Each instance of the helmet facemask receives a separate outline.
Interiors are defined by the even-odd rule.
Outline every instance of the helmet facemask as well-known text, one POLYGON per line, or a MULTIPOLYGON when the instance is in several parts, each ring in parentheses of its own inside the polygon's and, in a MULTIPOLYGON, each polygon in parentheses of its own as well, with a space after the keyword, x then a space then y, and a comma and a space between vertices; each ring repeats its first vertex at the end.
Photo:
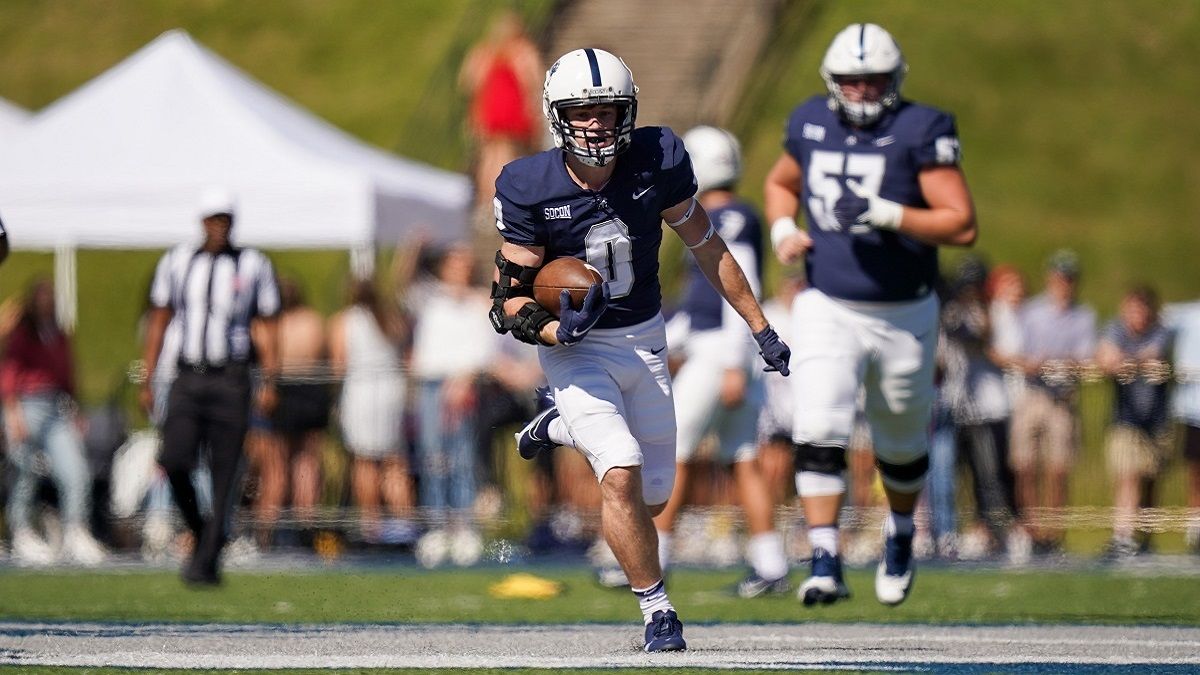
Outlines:
POLYGON ((850 24, 835 36, 824 57, 820 72, 829 93, 829 108, 838 112, 850 124, 863 127, 875 124, 887 110, 896 108, 900 101, 900 90, 908 67, 898 45, 889 33, 877 24, 850 24), (888 82, 876 100, 850 101, 837 80, 841 78, 870 78, 877 76, 888 77, 888 82))
POLYGON ((605 99, 576 99, 546 103, 547 113, 556 145, 577 157, 585 164, 596 167, 603 167, 629 147, 635 125, 637 104, 635 99, 628 97, 609 97, 605 99), (613 128, 590 128, 573 126, 567 116, 567 110, 574 107, 599 105, 612 103, 617 107, 616 123, 613 128), (612 143, 596 144, 611 139, 612 143))
POLYGON ((843 118, 852 125, 862 127, 870 126, 879 120, 885 111, 896 107, 900 99, 900 85, 903 79, 903 68, 887 73, 833 74, 822 68, 821 74, 830 96, 830 108, 838 111, 843 118), (867 100, 851 101, 846 97, 838 80, 842 78, 869 77, 873 75, 882 75, 888 77, 888 83, 878 100, 867 100))

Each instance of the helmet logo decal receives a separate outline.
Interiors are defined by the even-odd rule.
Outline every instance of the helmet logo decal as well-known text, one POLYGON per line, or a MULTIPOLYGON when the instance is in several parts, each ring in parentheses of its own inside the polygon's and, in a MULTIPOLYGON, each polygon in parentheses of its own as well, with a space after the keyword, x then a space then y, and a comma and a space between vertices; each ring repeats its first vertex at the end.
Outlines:
POLYGON ((602 83, 599 64, 594 49, 588 48, 584 50, 588 60, 591 72, 592 84, 594 87, 598 87, 602 86, 602 83))
POLYGON ((866 52, 866 47, 865 43, 866 37, 866 24, 859 24, 859 34, 858 47, 856 57, 861 61, 865 60, 866 52))

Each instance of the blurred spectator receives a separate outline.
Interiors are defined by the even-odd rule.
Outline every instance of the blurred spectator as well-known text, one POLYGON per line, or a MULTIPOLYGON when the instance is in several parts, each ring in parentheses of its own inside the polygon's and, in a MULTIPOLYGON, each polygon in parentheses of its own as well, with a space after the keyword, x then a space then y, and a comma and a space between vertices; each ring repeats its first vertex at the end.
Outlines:
POLYGON ((930 495, 939 552, 967 559, 978 559, 1009 543, 1010 559, 1022 563, 1029 552, 1025 539, 1008 537, 1014 519, 1013 482, 1008 463, 1008 437, 1011 409, 1002 371, 992 359, 990 313, 985 296, 986 266, 977 258, 968 255, 960 264, 942 309, 939 346, 940 387, 939 392, 941 414, 936 422, 931 461, 930 495), (971 474, 976 507, 976 521, 961 539, 956 537, 956 464, 960 458, 965 460, 971 474))
POLYGON ((87 525, 90 514, 90 476, 78 424, 73 361, 70 340, 57 323, 53 285, 47 280, 39 280, 30 288, 19 321, 11 333, 0 367, 0 393, 3 397, 5 426, 10 456, 16 475, 8 505, 13 555, 19 564, 42 565, 53 563, 59 555, 33 529, 31 511, 41 476, 48 472, 57 486, 63 534, 61 555, 68 561, 86 565, 97 565, 106 558, 106 552, 93 537, 87 525))
POLYGON ((1187 477, 1187 503, 1190 513, 1185 532, 1185 541, 1188 548, 1194 553, 1200 554, 1200 301, 1175 306, 1168 316, 1171 325, 1175 332, 1173 361, 1177 376, 1174 403, 1174 415, 1180 423, 1187 477))
POLYGON ((1020 318, 1022 340, 1019 363, 1026 379, 1026 386, 1013 411, 1010 463, 1015 475, 1017 504, 1022 518, 1034 539, 1034 552, 1053 553, 1061 550, 1063 531, 1061 509, 1066 505, 1068 475, 1078 450, 1079 442, 1077 398, 1080 374, 1092 361, 1096 339, 1096 318, 1094 310, 1076 300, 1080 270, 1077 257, 1072 251, 1059 250, 1048 260, 1045 291, 1022 307, 1020 318), (1040 506, 1048 508, 1055 523, 1030 523, 1031 510, 1040 506), (1039 499, 1038 478, 1039 462, 1046 475, 1039 499))
POLYGON ((543 75, 541 62, 536 46, 526 34, 522 20, 516 12, 509 10, 500 13, 493 21, 484 39, 468 52, 459 74, 459 86, 470 95, 470 129, 478 144, 475 160, 475 190, 477 207, 490 214, 495 181, 502 167, 510 161, 533 150, 541 117, 540 92, 543 75))
POLYGON ((449 553, 457 564, 474 564, 481 552, 481 541, 469 518, 476 498, 476 445, 478 414, 476 380, 493 359, 498 339, 486 316, 491 303, 487 292, 473 282, 473 259, 470 247, 457 245, 444 250, 435 264, 436 277, 411 284, 405 297, 415 322, 412 361, 412 372, 417 385, 417 452, 420 504, 429 510, 433 521, 427 547, 418 546, 418 557, 427 566, 439 565, 449 553), (443 532, 449 508, 456 519, 452 533, 443 532))
MULTIPOLYGON (((991 330, 991 359, 1004 370, 1015 367, 1019 370, 1022 341, 1020 318, 1020 309, 1026 298, 1025 283, 1019 271, 1011 265, 1001 264, 994 267, 988 274, 984 289, 988 305, 988 319, 991 330)), ((1023 376, 1017 379, 1018 384, 1023 380, 1023 376)))
POLYGON ((311 527, 320 493, 320 471, 322 452, 331 404, 328 382, 323 367, 326 351, 324 318, 306 303, 299 285, 294 279, 282 278, 279 283, 281 307, 278 323, 279 337, 280 373, 277 386, 278 403, 271 418, 264 443, 257 444, 258 486, 255 508, 259 529, 259 546, 269 546, 273 529, 281 508, 290 500, 296 520, 302 528, 302 544, 311 545, 311 527))
POLYGON ((1105 553, 1107 559, 1117 560, 1133 556, 1149 548, 1149 531, 1142 529, 1134 540, 1138 510, 1153 507, 1155 486, 1173 448, 1168 412, 1168 390, 1170 375, 1171 332, 1159 321, 1159 302, 1156 292, 1148 286, 1135 286, 1125 293, 1120 305, 1119 316, 1104 328, 1096 353, 1096 362, 1103 373, 1113 378, 1115 385, 1114 411, 1107 441, 1108 466, 1115 482, 1115 519, 1112 539, 1105 553))
MULTIPOLYGON (((178 317, 181 333, 177 375, 170 388, 163 431, 163 448, 159 460, 171 483, 172 495, 197 543, 181 575, 186 584, 219 585, 221 556, 231 532, 234 507, 238 500, 245 439, 252 402, 264 414, 270 414, 275 404, 274 378, 278 375, 277 321, 279 294, 271 261, 257 249, 233 247, 231 235, 237 209, 232 195, 223 189, 209 188, 201 197, 197 216, 203 225, 204 239, 202 245, 182 244, 168 251, 159 262, 150 293, 152 306, 142 358, 148 373, 156 372, 169 324, 178 317), (207 518, 201 511, 192 479, 202 448, 207 450, 212 487, 212 514, 207 518), (257 361, 263 373, 257 395, 253 395, 251 369, 257 361), (252 323, 261 323, 262 330, 252 332, 252 323)), ((154 408, 153 384, 148 378, 141 393, 141 404, 149 411, 154 408)))
POLYGON ((367 542, 381 542, 393 538, 380 518, 380 506, 386 506, 394 524, 399 524, 413 504, 407 457, 403 448, 406 387, 403 369, 403 352, 409 330, 401 316, 378 296, 370 279, 354 279, 349 285, 349 305, 331 319, 329 333, 330 357, 335 374, 343 378, 338 408, 343 441, 352 458, 351 487, 354 502, 359 510, 362 535, 367 542))

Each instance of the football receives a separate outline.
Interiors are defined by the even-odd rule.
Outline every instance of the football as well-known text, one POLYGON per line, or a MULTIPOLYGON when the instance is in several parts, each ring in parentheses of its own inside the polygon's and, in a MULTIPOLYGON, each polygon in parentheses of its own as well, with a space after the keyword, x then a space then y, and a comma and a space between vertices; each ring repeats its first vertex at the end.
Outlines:
POLYGON ((536 275, 533 287, 534 300, 557 318, 560 310, 560 294, 563 289, 570 290, 572 307, 576 309, 580 308, 589 288, 594 284, 602 282, 603 278, 595 268, 575 257, 561 257, 551 261, 543 266, 536 275))

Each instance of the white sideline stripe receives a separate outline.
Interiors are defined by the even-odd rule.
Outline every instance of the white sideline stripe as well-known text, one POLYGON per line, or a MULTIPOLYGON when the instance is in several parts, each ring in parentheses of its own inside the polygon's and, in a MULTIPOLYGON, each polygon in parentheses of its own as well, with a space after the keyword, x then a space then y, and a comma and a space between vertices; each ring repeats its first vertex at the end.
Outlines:
POLYGON ((1075 666, 1146 664, 1200 665, 1200 627, 1024 625, 1016 626, 941 626, 902 624, 722 624, 684 625, 691 651, 671 654, 646 654, 640 651, 640 626, 596 624, 568 625, 271 625, 44 623, 0 622, 0 664, 158 668, 667 668, 886 669, 941 664, 1052 664, 1055 672, 1069 671, 1075 666))

